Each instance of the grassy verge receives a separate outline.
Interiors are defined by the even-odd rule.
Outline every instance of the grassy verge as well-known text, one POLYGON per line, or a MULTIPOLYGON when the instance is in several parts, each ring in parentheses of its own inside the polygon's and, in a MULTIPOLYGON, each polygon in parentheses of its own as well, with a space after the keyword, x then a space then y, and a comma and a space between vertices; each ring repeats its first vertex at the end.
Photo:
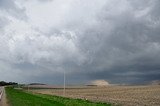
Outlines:
POLYGON ((9 100, 10 105, 13 106, 111 106, 111 104, 99 103, 94 103, 92 102, 79 99, 72 99, 61 97, 48 95, 36 94, 27 93, 23 91, 14 89, 10 87, 7 87, 6 90, 7 97, 9 100))

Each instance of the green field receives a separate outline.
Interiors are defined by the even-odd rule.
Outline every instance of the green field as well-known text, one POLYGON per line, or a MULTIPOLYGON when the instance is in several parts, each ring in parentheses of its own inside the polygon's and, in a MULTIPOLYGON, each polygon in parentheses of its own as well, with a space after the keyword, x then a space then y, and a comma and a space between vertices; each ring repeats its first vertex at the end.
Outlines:
POLYGON ((36 94, 28 93, 24 91, 11 88, 12 87, 9 87, 5 88, 7 96, 8 99, 11 106, 111 106, 111 104, 99 103, 94 103, 89 101, 78 99, 71 99, 62 97, 47 95, 40 94, 36 94))

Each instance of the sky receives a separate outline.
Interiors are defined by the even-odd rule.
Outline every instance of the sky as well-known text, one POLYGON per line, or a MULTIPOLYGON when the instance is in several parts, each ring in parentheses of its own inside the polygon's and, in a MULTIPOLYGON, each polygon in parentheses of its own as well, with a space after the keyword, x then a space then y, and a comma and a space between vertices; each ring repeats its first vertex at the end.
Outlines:
POLYGON ((143 84, 158 80, 160 80, 160 0, 0 0, 0 80, 9 81, 13 81, 21 83, 25 83, 38 82, 52 84, 63 84, 63 73, 66 72, 66 84, 84 84, 94 80, 105 80, 112 84, 143 84))

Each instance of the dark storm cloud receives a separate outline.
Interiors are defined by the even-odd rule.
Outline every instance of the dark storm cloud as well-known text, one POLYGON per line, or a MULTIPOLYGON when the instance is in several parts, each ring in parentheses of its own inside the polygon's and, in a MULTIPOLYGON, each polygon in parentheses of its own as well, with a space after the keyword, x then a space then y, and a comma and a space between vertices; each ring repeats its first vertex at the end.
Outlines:
MULTIPOLYGON (((82 83, 87 82, 90 80, 103 79, 107 80, 111 83, 126 83, 130 84, 140 83, 138 84, 147 83, 154 80, 160 80, 160 27, 160 0, 111 0, 99 0, 101 1, 93 0, 86 1, 82 0, 67 0, 69 2, 56 0, 44 3, 39 0, 41 2, 32 2, 28 0, 25 4, 21 3, 25 10, 17 7, 16 3, 3 0, 1 0, 0 8, 13 15, 15 12, 22 13, 26 12, 29 22, 15 20, 11 25, 6 28, 5 35, 0 41, 1 45, 0 47, 4 49, 0 55, 1 61, 0 67, 4 68, 8 72, 13 68, 15 71, 14 77, 21 73, 21 80, 26 81, 32 81, 52 83, 56 83, 58 84, 63 82, 63 71, 66 71, 68 83, 82 83), (5 64, 4 59, 9 64, 5 64), (5 65, 11 68, 5 68, 5 65)), ((4 25, 5 19, 0 18, 0 22, 2 22, 2 28, 4 25)))
MULTIPOLYGON (((130 10, 126 10, 117 15, 108 15, 107 11, 111 11, 113 10, 106 10, 104 13, 99 15, 104 19, 99 18, 100 22, 99 21, 100 26, 95 27, 86 30, 83 37, 80 42, 84 42, 80 46, 86 51, 90 51, 89 56, 92 62, 87 70, 91 70, 96 73, 90 72, 87 74, 93 79, 102 79, 111 80, 111 82, 116 82, 121 83, 119 82, 130 83, 139 83, 152 80, 159 80, 160 76, 159 72, 160 68, 160 32, 159 27, 160 29, 159 8, 159 1, 153 0, 155 1, 149 1, 145 3, 143 2, 136 2, 129 1, 131 8, 130 10), (151 8, 147 13, 139 17, 139 11, 143 11, 148 8, 151 8), (110 23, 111 26, 105 27, 107 23, 110 23), (110 27, 113 28, 111 32, 109 31, 110 27)), ((117 11, 112 11, 115 12, 117 11)))

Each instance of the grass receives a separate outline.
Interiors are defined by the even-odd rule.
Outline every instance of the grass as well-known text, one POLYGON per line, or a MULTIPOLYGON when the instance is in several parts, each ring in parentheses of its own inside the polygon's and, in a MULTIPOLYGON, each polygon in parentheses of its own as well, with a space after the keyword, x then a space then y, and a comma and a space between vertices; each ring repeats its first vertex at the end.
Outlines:
POLYGON ((111 106, 111 104, 101 103, 94 103, 89 101, 78 99, 73 99, 67 98, 56 96, 47 95, 39 94, 34 94, 25 92, 21 90, 14 89, 11 87, 7 87, 5 88, 7 96, 7 97, 11 106, 111 106))

